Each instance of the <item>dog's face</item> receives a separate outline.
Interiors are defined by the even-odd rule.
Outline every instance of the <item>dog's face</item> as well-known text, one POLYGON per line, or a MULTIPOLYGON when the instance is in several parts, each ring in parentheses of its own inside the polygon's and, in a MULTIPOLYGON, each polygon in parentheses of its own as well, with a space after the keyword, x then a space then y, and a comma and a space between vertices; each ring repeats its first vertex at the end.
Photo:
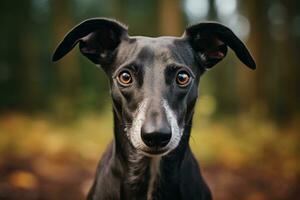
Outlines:
POLYGON ((187 28, 183 36, 179 38, 175 37, 161 37, 157 38, 141 37, 128 37, 127 29, 118 22, 106 19, 100 18, 87 20, 77 26, 67 34, 54 53, 53 60, 58 60, 71 50, 79 42, 80 51, 93 62, 103 68, 110 80, 114 111, 123 128, 122 134, 126 135, 132 146, 139 151, 149 156, 166 154, 177 147, 183 135, 185 126, 190 126, 194 107, 198 94, 198 86, 200 77, 205 70, 213 66, 227 55, 227 45, 234 50, 239 59, 249 67, 255 69, 255 63, 243 43, 225 26, 215 23, 201 23, 187 28))
POLYGON ((116 63, 112 68, 111 91, 116 110, 119 114, 122 122, 125 126, 125 131, 132 145, 136 148, 147 154, 165 154, 178 146, 183 132, 184 126, 191 122, 193 110, 193 106, 197 98, 199 77, 201 73, 201 68, 197 66, 195 59, 188 59, 193 57, 193 52, 185 43, 182 39, 167 37, 156 38, 140 37, 132 37, 127 40, 122 42, 119 47, 116 63))

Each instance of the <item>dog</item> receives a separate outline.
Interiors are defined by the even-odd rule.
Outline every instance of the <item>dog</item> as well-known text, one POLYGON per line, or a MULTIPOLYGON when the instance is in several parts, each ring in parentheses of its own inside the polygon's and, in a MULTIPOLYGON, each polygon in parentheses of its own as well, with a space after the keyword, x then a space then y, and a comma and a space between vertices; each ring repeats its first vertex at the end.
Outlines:
POLYGON ((57 61, 63 57, 78 44, 81 53, 98 66, 104 70, 110 82, 110 91, 113 103, 114 139, 102 157, 96 171, 96 177, 87 197, 88 200, 178 200, 208 200, 212 199, 211 193, 202 176, 197 162, 190 149, 189 142, 195 103, 198 97, 198 86, 201 75, 220 61, 226 56, 228 46, 232 49, 240 60, 251 69, 255 69, 256 65, 250 53, 240 39, 226 26, 213 22, 198 23, 188 27, 181 37, 173 37, 165 36, 156 38, 140 36, 130 37, 126 26, 116 20, 104 18, 93 18, 84 21, 68 32, 53 54, 52 60, 57 61))

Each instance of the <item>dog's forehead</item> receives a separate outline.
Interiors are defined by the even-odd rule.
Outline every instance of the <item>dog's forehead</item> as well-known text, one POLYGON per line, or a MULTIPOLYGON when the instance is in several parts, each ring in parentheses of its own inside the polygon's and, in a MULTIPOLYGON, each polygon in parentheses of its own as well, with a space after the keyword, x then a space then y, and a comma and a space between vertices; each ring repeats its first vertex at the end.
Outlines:
POLYGON ((137 59, 150 60, 151 58, 153 62, 156 61, 160 61, 165 63, 175 61, 177 56, 176 45, 176 41, 179 39, 175 37, 159 37, 155 38, 149 37, 137 36, 130 39, 134 42, 135 50, 135 54, 137 59))
POLYGON ((138 66, 142 68, 152 69, 149 71, 155 70, 155 72, 160 73, 168 66, 185 66, 190 68, 194 71, 196 70, 194 61, 193 56, 193 52, 186 41, 184 39, 177 37, 166 36, 154 38, 150 37, 139 36, 129 37, 129 40, 123 41, 120 45, 118 53, 118 58, 115 64, 115 71, 126 66, 131 66, 129 65, 138 66))
POLYGON ((177 37, 167 36, 155 37, 137 36, 132 36, 134 37, 129 37, 134 41, 135 41, 139 44, 151 46, 161 46, 172 45, 174 42, 175 41, 179 39, 177 37))

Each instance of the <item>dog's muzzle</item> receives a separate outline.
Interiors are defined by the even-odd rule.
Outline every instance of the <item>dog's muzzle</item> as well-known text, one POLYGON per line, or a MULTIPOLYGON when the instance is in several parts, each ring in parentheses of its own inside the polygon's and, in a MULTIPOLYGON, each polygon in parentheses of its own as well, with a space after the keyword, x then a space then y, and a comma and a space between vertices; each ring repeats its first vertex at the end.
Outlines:
POLYGON ((164 155, 177 147, 181 139, 182 131, 178 126, 177 120, 175 114, 170 108, 165 100, 161 101, 161 108, 160 113, 156 112, 154 115, 148 107, 148 101, 144 100, 140 105, 137 111, 136 116, 133 121, 132 126, 128 133, 129 134, 129 138, 133 146, 138 150, 140 150, 147 155, 164 155))

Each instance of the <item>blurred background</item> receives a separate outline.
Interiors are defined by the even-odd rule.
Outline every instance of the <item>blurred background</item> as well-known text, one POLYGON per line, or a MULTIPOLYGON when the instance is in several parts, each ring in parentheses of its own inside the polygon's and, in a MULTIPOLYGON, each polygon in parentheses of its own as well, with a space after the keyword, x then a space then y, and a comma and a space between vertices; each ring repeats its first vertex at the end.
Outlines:
POLYGON ((300 199, 300 146, 299 142, 300 118, 299 64, 300 50, 300 1, 292 0, 146 0, 30 0, 16 1, 2 0, 0 4, 1 45, 0 52, 0 199, 10 200, 15 199, 31 200, 84 199, 93 179, 96 165, 112 136, 112 118, 108 82, 103 72, 94 66, 75 49, 57 64, 49 61, 55 47, 67 31, 86 18, 103 16, 115 18, 129 25, 129 34, 134 35, 158 36, 165 35, 180 36, 187 25, 200 21, 211 20, 218 21, 227 25, 246 43, 257 63, 257 70, 252 71, 245 67, 230 51, 226 59, 203 76, 200 85, 200 98, 196 108, 192 137, 190 143, 197 158, 201 164, 201 170, 211 189, 216 200, 283 200, 300 199))

